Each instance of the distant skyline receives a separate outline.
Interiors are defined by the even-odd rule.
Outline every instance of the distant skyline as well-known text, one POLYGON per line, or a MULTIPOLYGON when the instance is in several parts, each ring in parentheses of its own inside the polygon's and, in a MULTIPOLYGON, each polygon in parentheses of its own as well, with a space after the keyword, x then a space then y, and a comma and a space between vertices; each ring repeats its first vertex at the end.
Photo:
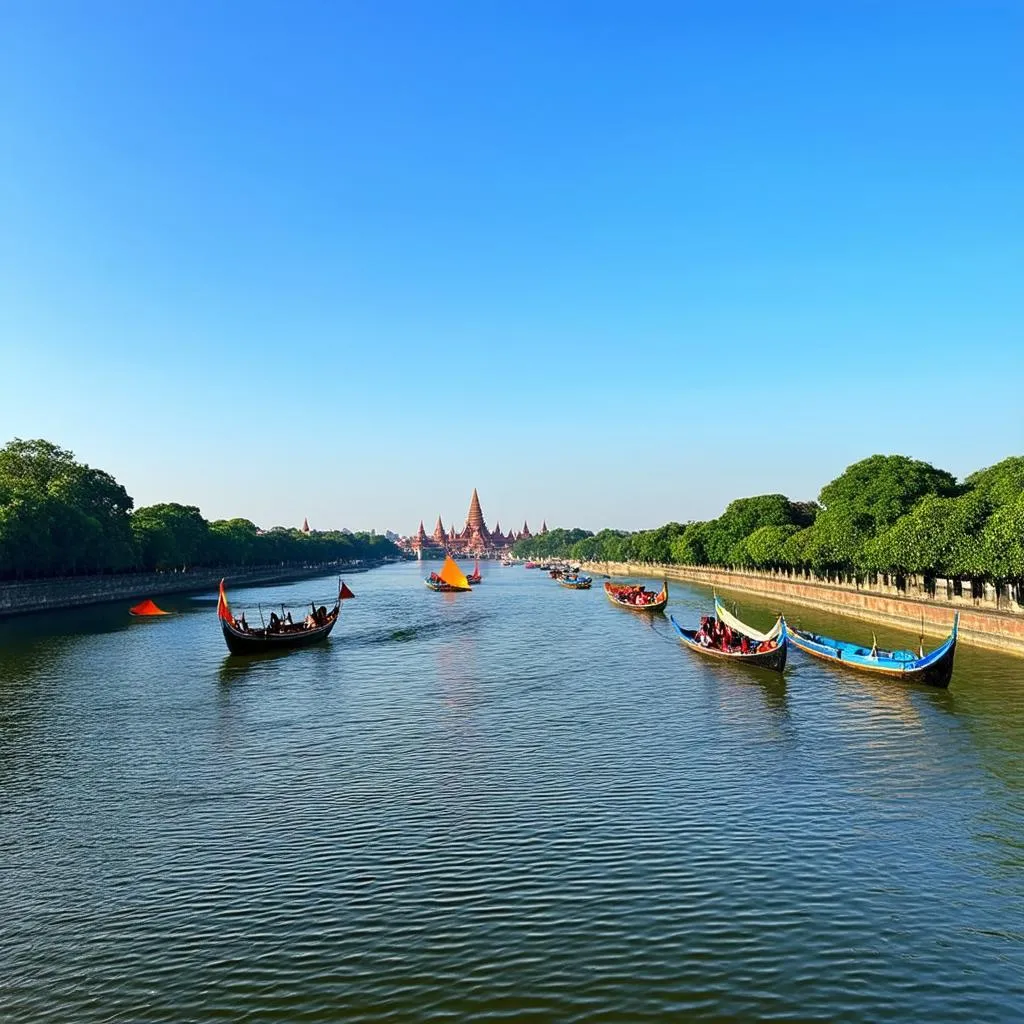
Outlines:
POLYGON ((770 491, 808 500, 849 464, 876 452, 910 454, 962 476, 1024 450, 1024 132, 1024 5, 1008 2, 583 4, 127 4, 11 1, 0 25, 0 438, 47 437, 115 475, 140 505, 169 500, 198 505, 209 519, 243 515, 259 524, 409 531, 438 517, 460 526, 475 486, 489 524, 642 528, 717 515, 731 498, 770 491))

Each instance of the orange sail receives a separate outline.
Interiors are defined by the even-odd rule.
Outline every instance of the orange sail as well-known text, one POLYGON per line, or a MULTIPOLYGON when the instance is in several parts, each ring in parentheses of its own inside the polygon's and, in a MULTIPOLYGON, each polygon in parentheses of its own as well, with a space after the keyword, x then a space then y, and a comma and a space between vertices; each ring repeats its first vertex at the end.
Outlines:
POLYGON ((225 591, 223 578, 220 582, 217 610, 218 618, 232 624, 233 621, 225 591))
POLYGON ((442 569, 438 575, 441 580, 454 588, 464 590, 469 590, 470 586, 466 577, 450 555, 447 555, 442 569))
POLYGON ((169 614, 162 610, 150 599, 147 599, 129 609, 129 613, 136 616, 160 616, 169 614))

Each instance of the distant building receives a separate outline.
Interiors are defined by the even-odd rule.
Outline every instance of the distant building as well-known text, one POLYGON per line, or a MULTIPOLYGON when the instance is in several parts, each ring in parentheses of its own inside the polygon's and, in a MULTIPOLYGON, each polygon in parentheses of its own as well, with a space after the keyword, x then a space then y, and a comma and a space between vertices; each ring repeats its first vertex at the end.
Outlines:
POLYGON ((428 536, 422 519, 416 534, 399 542, 402 547, 420 557, 440 557, 446 552, 456 555, 488 557, 506 553, 517 540, 531 536, 527 523, 519 534, 502 532, 500 524, 496 523, 493 531, 488 529, 483 514, 477 491, 474 487, 465 526, 458 533, 453 524, 447 532, 439 515, 433 531, 428 536))
POLYGON ((308 518, 304 518, 303 524, 301 530, 304 534, 308 534, 311 532, 310 527, 308 522, 308 518))

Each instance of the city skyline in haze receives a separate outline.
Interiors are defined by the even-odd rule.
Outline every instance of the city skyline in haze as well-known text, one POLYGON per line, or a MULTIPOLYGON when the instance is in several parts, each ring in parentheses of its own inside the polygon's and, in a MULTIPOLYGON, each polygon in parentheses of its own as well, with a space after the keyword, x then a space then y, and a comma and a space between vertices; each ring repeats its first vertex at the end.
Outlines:
POLYGON ((877 452, 909 454, 962 476, 1024 450, 1019 383, 1024 377, 1024 187, 1022 7, 1008 3, 581 5, 467 9, 454 5, 182 5, 172 8, 15 2, 6 7, 0 73, 0 205, 0 439, 46 437, 114 475, 141 506, 168 500, 198 505, 206 517, 408 534, 437 517, 459 526, 475 486, 489 524, 640 528, 718 515, 732 498, 773 491, 807 501, 849 464, 877 452))

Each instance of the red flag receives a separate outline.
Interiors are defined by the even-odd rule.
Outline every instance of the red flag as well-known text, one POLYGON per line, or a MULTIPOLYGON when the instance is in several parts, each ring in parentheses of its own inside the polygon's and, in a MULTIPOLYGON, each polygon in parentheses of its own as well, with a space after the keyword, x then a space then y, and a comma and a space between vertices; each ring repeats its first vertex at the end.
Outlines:
POLYGON ((350 590, 346 584, 342 582, 340 587, 339 596, 339 600, 351 599, 355 597, 354 593, 350 590))
POLYGON ((220 582, 217 610, 218 618, 230 623, 234 622, 231 614, 226 595, 223 578, 220 582))

